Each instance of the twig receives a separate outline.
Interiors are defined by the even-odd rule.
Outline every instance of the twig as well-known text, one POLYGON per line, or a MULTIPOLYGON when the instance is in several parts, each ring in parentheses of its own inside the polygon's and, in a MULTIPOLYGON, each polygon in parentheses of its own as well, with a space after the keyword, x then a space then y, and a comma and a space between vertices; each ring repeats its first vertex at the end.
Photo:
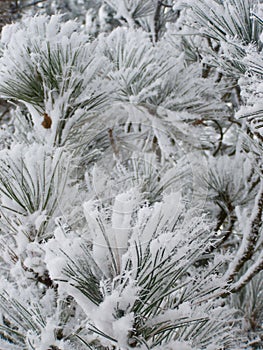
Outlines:
POLYGON ((217 126, 219 130, 220 136, 219 141, 218 139, 218 144, 216 149, 213 153, 213 157, 214 155, 215 157, 220 150, 222 146, 224 134, 221 126, 217 120, 212 120, 217 126))
POLYGON ((8 107, 7 107, 0 116, 0 123, 1 121, 5 115, 9 112, 10 108, 8 107))
POLYGON ((232 215, 231 214, 229 223, 228 225, 222 234, 220 238, 220 241, 217 242, 215 246, 215 250, 217 248, 227 241, 227 240, 230 236, 233 230, 236 219, 236 217, 232 215))
POLYGON ((162 5, 162 2, 158 0, 155 13, 154 16, 154 24, 155 38, 155 42, 157 42, 159 38, 160 24, 160 13, 162 5))
POLYGON ((162 6, 168 8, 173 8, 173 5, 169 5, 164 3, 160 1, 161 5, 162 6))

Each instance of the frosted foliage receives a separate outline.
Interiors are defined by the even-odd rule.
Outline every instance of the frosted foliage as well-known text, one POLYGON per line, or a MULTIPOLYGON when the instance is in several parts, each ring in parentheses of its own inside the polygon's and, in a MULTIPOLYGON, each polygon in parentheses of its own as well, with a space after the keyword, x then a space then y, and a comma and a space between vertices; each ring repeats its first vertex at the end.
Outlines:
POLYGON ((128 31, 122 28, 116 28, 109 36, 106 40, 99 40, 98 50, 109 59, 113 66, 109 74, 110 79, 116 82, 117 92, 116 99, 127 100, 133 103, 137 104, 143 101, 147 98, 153 98, 155 94, 158 94, 158 89, 161 85, 161 78, 169 69, 174 63, 167 61, 167 58, 162 57, 162 53, 153 47, 148 36, 141 30, 128 31), (142 42, 142 46, 137 44, 142 42))
POLYGON ((253 180, 251 177, 253 173, 252 164, 246 156, 246 158, 241 154, 236 154, 235 157, 224 156, 216 158, 209 158, 210 169, 207 174, 207 177, 201 174, 202 181, 201 186, 208 189, 207 198, 214 203, 216 201, 219 205, 224 207, 227 211, 236 206, 241 206, 247 203, 254 196, 253 189, 253 181, 256 181, 257 175, 253 180))
MULTIPOLYGON (((135 210, 136 192, 119 194, 112 206, 112 216, 108 217, 102 208, 96 208, 96 203, 88 202, 83 206, 89 229, 92 247, 90 251, 83 247, 83 253, 78 257, 76 253, 76 263, 69 261, 65 271, 69 279, 65 285, 65 275, 53 275, 60 263, 47 256, 47 262, 52 276, 61 280, 61 291, 67 288, 70 294, 75 298, 90 320, 91 325, 108 336, 99 340, 104 346, 114 344, 110 338, 117 340, 120 348, 125 344, 136 320, 134 312, 141 318, 141 329, 153 329, 159 324, 165 323, 169 329, 171 324, 197 323, 201 320, 208 320, 208 314, 211 310, 212 304, 203 301, 200 307, 193 310, 188 302, 188 298, 199 300, 206 300, 205 296, 221 286, 223 279, 214 275, 210 277, 194 272, 194 262, 198 260, 200 256, 207 246, 206 239, 201 233, 207 225, 196 218, 187 224, 182 222, 172 234, 171 230, 180 216, 181 219, 183 207, 177 207, 177 214, 171 219, 171 212, 175 213, 172 203, 177 203, 181 198, 177 195, 171 195, 165 198, 162 203, 156 203, 151 210, 144 208, 135 210), (88 290, 82 298, 79 292, 84 289, 83 280, 76 275, 76 269, 84 269, 90 276, 90 280, 97 293, 96 301, 92 299, 88 290), (162 302, 162 308, 158 310, 147 320, 143 321, 143 316, 147 311, 150 304, 155 302, 166 291, 166 297, 162 302), (149 287, 149 275, 160 281, 159 289, 153 293, 146 292, 149 287), (168 306, 172 297, 178 298, 178 310, 169 310, 168 306), (169 277, 173 269, 178 275, 172 282, 169 277), (198 288, 193 284, 192 275, 201 280, 197 283, 198 288), (125 201, 123 207, 119 206, 119 200, 125 201), (163 265, 162 269, 157 273, 156 268, 163 265), (125 221, 126 230, 120 229, 125 221), (188 237, 187 232, 191 228, 192 234, 188 237), (56 261, 55 266, 48 261, 56 261), (74 286, 68 289, 67 284, 74 286), (116 232, 116 224, 120 230, 116 232), (139 268, 144 260, 143 267, 139 268), (86 269, 89 263, 91 268, 86 269)), ((73 254, 76 238, 72 243, 67 239, 70 245, 70 250, 64 246, 63 251, 73 259, 73 254)), ((59 255, 60 247, 50 242, 47 246, 49 251, 59 255)), ((209 269, 217 269, 222 263, 220 256, 209 269)), ((207 341, 201 338, 196 340, 197 344, 207 341)), ((231 333, 228 341, 232 342, 231 333)))
POLYGON ((183 350, 194 350, 197 348, 194 348, 188 345, 187 342, 182 342, 177 341, 173 342, 170 342, 170 344, 166 346, 162 347, 155 347, 152 349, 158 350, 162 350, 160 349, 167 350, 174 350, 178 349, 183 350))
POLYGON ((116 12, 116 18, 124 18, 127 22, 128 24, 132 29, 135 25, 135 20, 141 17, 144 17, 148 15, 153 14, 154 10, 154 5, 153 1, 145 0, 147 1, 142 2, 138 0, 106 0, 106 3, 112 7, 116 12))
POLYGON ((96 60, 93 54, 95 48, 93 43, 90 43, 88 35, 80 33, 78 23, 71 21, 63 24, 61 16, 56 15, 47 20, 45 16, 38 16, 24 21, 19 27, 15 24, 6 27, 3 33, 3 44, 6 49, 1 59, 2 94, 25 102, 31 113, 33 122, 38 133, 43 134, 43 138, 50 139, 50 143, 56 142, 61 143, 65 142, 72 127, 74 119, 75 124, 83 115, 85 109, 97 108, 105 102, 102 97, 108 89, 108 84, 103 78, 103 71, 107 66, 104 59, 96 60), (52 128, 46 127, 50 130, 43 130, 42 116, 45 112, 51 118, 52 128), (99 81, 96 76, 99 72, 102 77, 99 81), (82 106, 82 112, 77 112, 78 106, 82 106), (25 76, 21 86, 21 74, 25 76), (12 84, 20 88, 13 90, 12 84), (13 78, 10 80, 10 73, 13 78), (67 120, 68 124, 64 125, 67 120))
MULTIPOLYGON (((204 32, 210 36, 219 39, 227 40, 228 37, 236 38, 247 43, 254 41, 257 41, 260 33, 259 23, 254 18, 250 16, 250 12, 257 10, 257 1, 243 0, 213 1, 212 3, 206 0, 201 0, 193 5, 193 14, 197 19, 197 23, 201 25, 204 32), (210 18, 210 24, 206 23, 210 18)), ((190 4, 190 0, 186 2, 190 4)))
MULTIPOLYGON (((203 41, 201 52, 204 49, 203 61, 214 67, 218 67, 219 71, 224 72, 224 75, 236 78, 243 77, 246 72, 247 68, 243 61, 246 55, 247 50, 250 45, 258 44, 261 45, 260 36, 262 29, 260 19, 262 11, 262 6, 256 1, 244 0, 211 1, 201 0, 191 6, 191 1, 182 2, 188 9, 186 17, 182 21, 185 34, 191 33, 195 30, 204 37, 209 38, 203 41)), ((192 48, 192 55, 196 54, 192 48)))
POLYGON ((4 350, 162 350, 237 350, 262 348, 262 271, 263 264, 262 235, 263 188, 262 167, 262 5, 253 0, 142 1, 118 0, 57 2, 38 3, 42 15, 24 17, 3 29, 0 47, 0 348, 4 350), (44 9, 52 11, 59 8, 72 10, 71 14, 47 16, 44 9), (81 20, 65 20, 77 14, 81 20))
POLYGON ((262 53, 256 52, 255 47, 249 48, 247 56, 244 59, 244 63, 246 64, 247 68, 251 75, 251 78, 244 77, 240 78, 239 82, 242 87, 242 98, 244 99, 245 103, 240 109, 237 114, 237 117, 244 121, 244 117, 247 125, 253 134, 260 138, 261 138, 263 134, 262 115, 262 82, 261 77, 263 64, 262 53))
POLYGON ((21 215, 21 220, 24 214, 31 214, 36 231, 41 232, 58 205, 58 201, 62 194, 67 178, 67 174, 68 162, 66 154, 58 150, 54 152, 50 149, 33 144, 27 147, 23 145, 16 144, 12 149, 12 151, 6 150, 1 151, 1 165, 2 169, 0 179, 0 190, 2 194, 1 200, 3 209, 8 212, 9 210, 17 215, 21 215))

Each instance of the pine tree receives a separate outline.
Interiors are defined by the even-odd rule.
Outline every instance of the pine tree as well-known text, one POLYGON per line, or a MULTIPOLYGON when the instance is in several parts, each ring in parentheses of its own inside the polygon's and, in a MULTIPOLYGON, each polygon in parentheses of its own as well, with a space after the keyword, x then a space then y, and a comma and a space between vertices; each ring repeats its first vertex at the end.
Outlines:
POLYGON ((183 350, 259 349, 263 347, 262 242, 263 181, 262 176, 262 42, 262 5, 253 0, 144 1, 130 0, 105 0, 107 1, 68 2, 81 21, 73 20, 70 13, 48 15, 59 7, 59 1, 47 2, 38 15, 25 17, 2 30, 0 53, 0 96, 12 106, 7 120, 2 121, 0 136, 0 247, 1 251, 0 316, 0 350, 126 350, 130 349, 183 350))

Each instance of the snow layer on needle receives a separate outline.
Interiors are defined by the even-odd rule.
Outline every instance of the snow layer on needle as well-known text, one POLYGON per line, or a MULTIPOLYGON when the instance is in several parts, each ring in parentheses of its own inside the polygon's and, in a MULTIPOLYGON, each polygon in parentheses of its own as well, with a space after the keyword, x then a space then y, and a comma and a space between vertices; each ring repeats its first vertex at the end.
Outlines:
POLYGON ((112 211, 112 219, 111 217, 113 232, 112 243, 114 248, 115 247, 118 249, 125 249, 126 251, 132 224, 132 217, 135 213, 139 202, 140 202, 139 197, 139 193, 135 189, 131 189, 125 193, 122 193, 116 196, 113 206, 112 211))
POLYGON ((45 262, 47 266, 49 273, 50 277, 54 280, 67 279, 63 271, 66 267, 68 262, 68 257, 73 258, 79 256, 81 249, 81 238, 77 237, 67 238, 61 228, 57 227, 54 232, 54 238, 50 239, 45 245, 45 262))

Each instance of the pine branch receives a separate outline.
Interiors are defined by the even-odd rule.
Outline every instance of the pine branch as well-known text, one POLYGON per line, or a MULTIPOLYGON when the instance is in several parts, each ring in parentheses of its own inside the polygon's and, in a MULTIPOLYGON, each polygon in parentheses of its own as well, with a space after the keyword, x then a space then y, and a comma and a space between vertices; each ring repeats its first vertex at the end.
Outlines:
POLYGON ((230 264, 227 272, 226 273, 226 281, 232 281, 236 275, 244 265, 253 255, 255 251, 256 244, 259 238, 259 230, 261 226, 262 222, 263 200, 263 182, 261 181, 260 189, 255 201, 254 207, 252 211, 250 219, 246 226, 244 230, 242 230, 243 237, 235 258, 230 264))
POLYGON ((262 250, 258 257, 256 257, 256 260, 239 279, 235 283, 230 286, 230 292, 233 293, 237 293, 249 283, 255 275, 262 271, 263 267, 263 253, 262 250))

